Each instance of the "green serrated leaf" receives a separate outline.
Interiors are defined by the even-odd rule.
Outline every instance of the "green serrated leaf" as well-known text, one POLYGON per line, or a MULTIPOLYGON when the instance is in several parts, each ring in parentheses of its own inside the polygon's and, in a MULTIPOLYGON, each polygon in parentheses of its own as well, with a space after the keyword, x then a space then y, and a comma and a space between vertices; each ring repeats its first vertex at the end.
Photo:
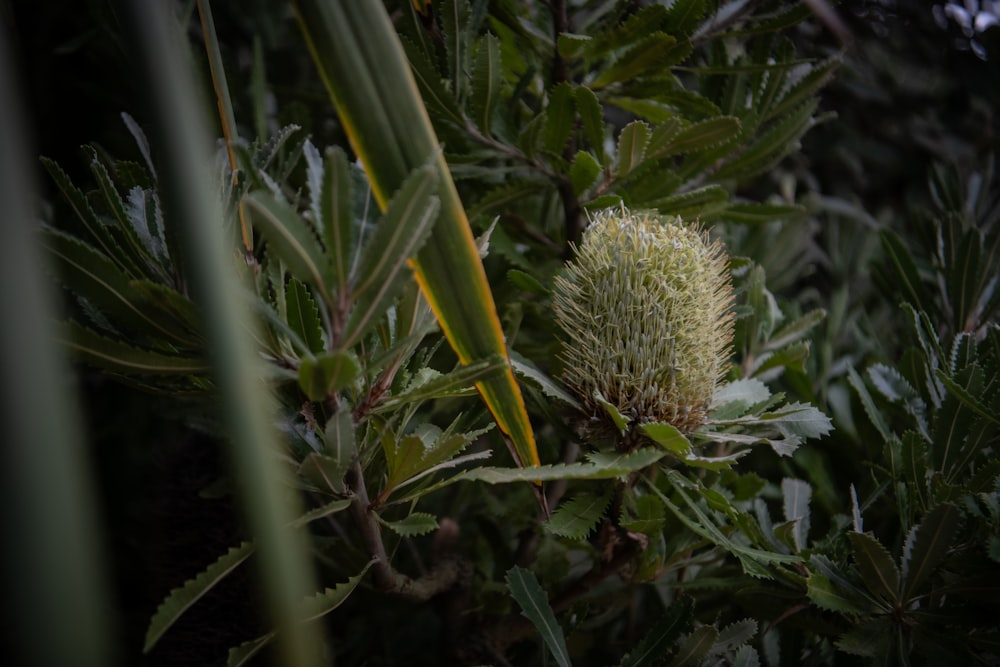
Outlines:
POLYGON ((677 109, 673 106, 657 99, 615 96, 605 100, 608 105, 620 108, 655 124, 668 123, 678 118, 677 109))
POLYGON ((763 352, 755 359, 751 369, 752 376, 761 377, 777 369, 781 371, 790 370, 805 372, 805 362, 808 358, 810 353, 810 341, 799 341, 774 352, 763 352))
POLYGON ((523 615, 530 620, 560 667, 572 667, 563 632, 557 621, 549 603, 547 595, 540 585, 534 573, 529 570, 516 566, 507 572, 505 579, 511 595, 521 608, 523 615))
POLYGON ((302 153, 306 163, 306 180, 309 193, 309 210, 312 216, 312 222, 320 233, 330 222, 322 209, 322 203, 327 180, 326 167, 323 159, 318 150, 307 137, 302 146, 302 153))
POLYGON ((869 591, 878 598, 892 604, 899 602, 899 586, 900 574, 888 551, 871 533, 850 532, 847 536, 852 548, 852 552, 863 580, 869 591))
POLYGON ((456 434, 448 432, 443 433, 438 429, 428 426, 423 428, 418 428, 416 433, 404 436, 396 442, 383 441, 383 448, 391 447, 393 451, 387 452, 388 478, 384 485, 383 496, 396 489, 428 475, 433 470, 459 453, 471 442, 489 430, 483 429, 456 434))
POLYGON ((747 645, 739 647, 736 651, 732 663, 732 667, 760 667, 760 659, 756 649, 747 645))
POLYGON ((509 269, 506 275, 508 281, 519 289, 528 292, 544 296, 548 296, 551 292, 540 281, 528 272, 515 269, 509 269))
POLYGON ((646 149, 650 139, 650 128, 645 122, 636 120, 625 126, 619 135, 618 141, 617 158, 615 168, 615 175, 620 178, 626 175, 640 165, 645 157, 646 149))
POLYGON ((872 613, 880 610, 880 604, 862 588, 843 573, 825 556, 814 554, 809 559, 810 573, 807 583, 809 599, 822 609, 855 615, 872 613))
POLYGON ((764 413, 761 417, 764 423, 769 423, 779 429, 783 434, 798 436, 804 438, 817 438, 829 434, 833 428, 831 419, 814 406, 797 402, 784 405, 778 409, 764 413))
POLYGON ((814 99, 806 103, 783 119, 762 135, 750 146, 717 170, 713 177, 717 179, 744 178, 757 174, 771 167, 796 147, 798 140, 813 123, 813 117, 818 101, 814 99))
POLYGON ((194 303, 181 293, 166 285, 145 280, 132 280, 129 284, 137 300, 136 305, 143 310, 155 310, 162 314, 165 325, 172 325, 175 331, 175 338, 185 340, 192 349, 203 346, 201 317, 194 303))
POLYGON ((618 189, 626 196, 629 202, 654 202, 674 195, 683 184, 683 179, 675 173, 674 157, 656 159, 647 159, 641 164, 622 181, 617 184, 618 189))
POLYGON ((444 85, 441 75, 428 56, 418 45, 402 36, 401 42, 410 65, 410 70, 417 84, 423 100, 430 112, 451 122, 461 125, 462 117, 455 94, 444 85))
POLYGON ((439 209, 439 201, 436 195, 438 174, 434 166, 428 165, 414 170, 394 196, 371 238, 365 244, 356 270, 352 276, 352 290, 356 303, 347 325, 342 347, 349 347, 359 340, 371 327, 396 295, 398 286, 397 279, 407 267, 407 262, 413 258, 431 234, 439 209))
POLYGON ((511 363, 516 373, 528 379, 540 389, 544 394, 578 410, 582 410, 582 405, 567 391, 539 369, 529 360, 513 350, 510 353, 511 363))
POLYGON ((848 381, 860 398, 864 409, 869 418, 882 437, 884 441, 888 442, 895 437, 889 428, 862 379, 853 368, 848 368, 848 381))
POLYGON ((116 258, 121 256, 121 252, 111 234, 110 228, 99 220, 83 192, 73 184, 69 177, 55 161, 42 156, 40 160, 73 210, 77 217, 84 225, 93 242, 106 258, 116 258))
POLYGON ((661 459, 666 454, 661 450, 648 448, 637 450, 628 454, 591 454, 589 463, 558 464, 524 468, 481 467, 461 472, 450 478, 443 480, 410 495, 398 499, 394 502, 406 502, 461 481, 475 481, 489 484, 530 483, 544 482, 567 479, 587 479, 591 480, 620 478, 649 466, 661 459))
POLYGON ((619 207, 625 205, 622 195, 616 194, 609 194, 597 197, 586 202, 584 208, 589 211, 598 211, 603 209, 619 207))
POLYGON ((895 271, 894 283, 898 285, 907 301, 911 302, 918 311, 932 312, 928 310, 933 302, 929 295, 911 255, 901 238, 893 230, 885 229, 880 232, 879 236, 883 250, 889 259, 895 271))
POLYGON ((713 419, 727 419, 742 416, 747 409, 770 398, 771 393, 767 386, 758 379, 744 378, 720 385, 714 392, 710 406, 713 411, 713 419))
POLYGON ((840 58, 835 56, 810 68, 809 72, 787 90, 775 104, 768 109, 763 110, 762 122, 766 122, 771 119, 776 118, 794 109, 805 102, 829 81, 833 74, 840 64, 840 58))
POLYGON ((91 158, 90 167, 99 187, 104 200, 118 224, 108 230, 109 234, 124 241, 122 245, 125 252, 118 257, 112 258, 124 266, 127 261, 134 275, 141 275, 162 280, 169 280, 169 275, 158 262, 152 247, 144 244, 139 238, 128 214, 121 196, 114 184, 105 166, 99 159, 96 152, 92 147, 88 147, 91 158))
POLYGON ((699 664, 707 657, 712 647, 718 639, 718 631, 714 626, 706 625, 694 630, 683 640, 677 652, 670 663, 670 667, 687 667, 699 664))
POLYGON ((532 180, 516 180, 494 189, 478 200, 469 210, 469 218, 474 219, 487 216, 507 210, 513 205, 525 199, 548 189, 549 185, 540 181, 532 180))
POLYGON ((570 83, 562 82, 549 91, 549 98, 544 114, 545 119, 542 134, 543 146, 546 151, 552 154, 561 155, 570 137, 574 122, 574 90, 570 83))
POLYGON ((486 136, 490 136, 490 131, 493 116, 501 99, 502 71, 501 52, 498 38, 492 34, 488 33, 478 39, 474 47, 473 60, 473 75, 471 81, 471 94, 470 103, 474 117, 480 129, 486 136))
POLYGON ((672 155, 684 154, 716 148, 723 145, 739 136, 742 128, 739 119, 731 116, 719 116, 694 123, 682 129, 669 141, 658 147, 655 153, 655 157, 664 157, 672 155))
POLYGON ((647 76, 672 79, 670 67, 685 58, 691 51, 691 44, 685 39, 680 41, 674 36, 659 31, 644 37, 626 51, 609 67, 596 77, 589 85, 595 89, 600 89, 619 82, 624 82, 637 78, 647 76))
POLYGON ((321 489, 337 494, 345 492, 344 477, 353 464, 357 454, 355 436, 355 429, 351 411, 348 407, 343 407, 331 416, 324 427, 323 438, 325 454, 309 453, 299 467, 299 474, 307 479, 321 489))
POLYGON ((308 352, 319 353, 325 349, 322 333, 323 331, 318 309, 307 287, 299 279, 292 278, 286 286, 286 302, 288 323, 291 328, 308 345, 308 352))
POLYGON ((279 201, 267 192, 255 192, 247 195, 244 200, 256 228, 268 242, 271 251, 282 260, 291 274, 316 289, 327 303, 331 303, 331 298, 327 288, 327 278, 330 273, 327 258, 323 255, 319 241, 312 229, 289 204, 279 201))
POLYGON ((682 596, 675 600, 644 636, 636 646, 625 658, 622 662, 621 667, 650 667, 659 663, 679 637, 686 627, 690 624, 693 617, 693 599, 687 596, 682 596))
POLYGON ((631 420, 631 418, 622 414, 615 405, 606 400, 599 390, 595 390, 594 398, 597 402, 605 411, 617 428, 621 434, 625 433, 631 420))
POLYGON ((807 580, 807 596, 811 602, 821 609, 840 613, 858 615, 866 613, 867 609, 859 605, 839 589, 824 575, 817 572, 811 572, 807 580))
POLYGON ((607 164, 607 157, 604 144, 605 133, 602 106, 596 94, 589 88, 585 86, 577 86, 574 90, 577 112, 580 117, 584 136, 590 148, 594 153, 599 163, 603 165, 607 164))
POLYGON ((320 208, 323 240, 332 263, 332 276, 335 287, 347 286, 351 269, 353 209, 353 186, 351 170, 346 153, 338 146, 327 151, 326 160, 326 180, 323 186, 320 208))
POLYGON ((835 645, 840 651, 852 655, 871 658, 887 654, 890 642, 894 640, 893 628, 883 619, 876 619, 868 622, 859 624, 838 638, 835 645))
POLYGON ((157 336, 184 344, 192 342, 168 317, 164 317, 161 311, 144 307, 141 297, 133 289, 130 278, 111 260, 86 243, 56 230, 46 228, 41 231, 42 242, 49 255, 54 258, 60 281, 69 289, 89 302, 115 323, 145 335, 157 336))
POLYGON ((397 409, 401 405, 450 396, 461 395, 473 390, 476 383, 501 373, 506 366, 506 362, 501 358, 494 356, 466 366, 461 366, 446 374, 442 374, 431 380, 418 386, 408 387, 404 392, 387 398, 376 407, 375 412, 385 412, 397 409))
POLYGON ((633 95, 644 93, 639 100, 645 99, 662 105, 691 120, 715 117, 721 115, 721 109, 709 99, 698 93, 677 86, 673 87, 666 87, 660 82, 650 85, 630 85, 625 87, 625 91, 633 95))
POLYGON ((245 665, 272 641, 276 636, 276 632, 272 632, 259 637, 242 643, 237 646, 230 649, 227 654, 226 667, 242 667, 245 665))
POLYGON ((699 218, 707 218, 724 209, 729 200, 729 191, 717 185, 707 185, 685 192, 661 198, 648 202, 644 202, 644 205, 655 208, 665 215, 676 215, 686 219, 699 218))
POLYGON ((562 32, 557 37, 556 45, 558 54, 563 58, 570 59, 579 57, 584 54, 589 44, 593 42, 593 38, 587 35, 562 32))
POLYGON ((668 423, 660 423, 651 422, 641 424, 640 428, 645 435, 679 459, 684 460, 691 455, 691 443, 677 428, 668 423))
POLYGON ((753 203, 729 204, 720 217, 727 221, 743 224, 764 224, 782 221, 800 220, 805 214, 807 209, 800 205, 784 205, 753 203))
POLYGON ((543 111, 522 125, 518 134, 517 141, 517 145, 528 157, 532 158, 536 157, 543 148, 543 131, 548 122, 547 113, 543 111))
POLYGON ((707 0, 676 0, 671 5, 665 17, 664 30, 672 34, 681 34, 689 37, 698 26, 707 11, 707 0))
POLYGON ((196 602, 251 555, 254 549, 252 543, 244 542, 238 546, 232 548, 192 579, 187 580, 182 586, 172 590, 156 610, 147 629, 144 642, 143 653, 147 653, 152 649, 167 630, 196 602))
POLYGON ((573 190, 577 197, 581 195, 596 182, 603 169, 601 165, 593 155, 586 151, 580 151, 576 153, 570 166, 569 175, 573 190))
POLYGON ((921 436, 911 430, 903 435, 900 451, 900 462, 903 478, 918 501, 921 507, 926 506, 927 501, 926 492, 928 475, 927 456, 927 443, 921 436))
POLYGON ((304 457, 297 470, 297 475, 317 491, 333 494, 341 494, 345 492, 344 476, 347 470, 342 461, 333 457, 311 452, 304 457))
POLYGON ((332 588, 327 587, 324 591, 308 597, 303 602, 303 621, 310 621, 315 620, 331 612, 342 604, 358 586, 374 562, 370 560, 358 574, 351 577, 345 582, 338 583, 332 588))
POLYGON ((553 513, 546 525, 548 531, 559 536, 575 540, 582 540, 587 538, 599 521, 603 518, 611 499, 611 488, 600 494, 588 493, 578 494, 568 501, 560 505, 553 513))
POLYGON ((260 136, 254 143, 253 148, 252 163, 261 169, 265 169, 278 159, 290 139, 302 129, 300 125, 288 124, 280 128, 265 141, 260 136))
POLYGON ((773 578, 773 574, 765 565, 770 564, 784 564, 797 563, 802 560, 796 556, 767 551, 735 542, 708 516, 694 499, 684 491, 684 487, 692 488, 700 492, 705 491, 704 487, 689 480, 672 470, 668 470, 664 472, 671 481, 673 488, 694 516, 694 520, 688 516, 661 491, 654 484, 649 487, 664 503, 679 520, 692 531, 733 554, 739 559, 745 573, 758 578, 773 578))
POLYGON ((447 56, 448 79, 452 82, 455 92, 455 97, 460 100, 464 97, 464 83, 467 79, 468 65, 468 29, 470 14, 470 7, 467 0, 440 0, 436 3, 435 14, 441 19, 442 31, 442 38, 447 56))
POLYGON ((57 332, 56 339, 82 361, 99 368, 126 375, 197 375, 208 374, 210 367, 204 359, 188 356, 174 356, 132 346, 100 335, 74 322, 61 324, 57 332))
POLYGON ((338 499, 327 503, 306 512, 291 523, 292 527, 302 527, 312 522, 342 511, 348 508, 352 501, 348 498, 346 499, 338 499))
POLYGON ((981 278, 982 234, 980 230, 974 228, 966 230, 956 248, 954 254, 945 268, 948 274, 947 284, 953 319, 953 325, 956 331, 966 330, 970 323, 976 322, 978 317, 975 311, 979 305, 982 283, 986 278, 981 278))
POLYGON ((793 343, 799 342, 816 326, 825 319, 826 313, 825 309, 818 308, 808 312, 801 317, 787 324, 778 330, 768 341, 765 350, 777 350, 793 343))
POLYGON ((320 354, 315 357, 306 357, 300 360, 298 372, 298 382, 300 387, 309 399, 315 401, 323 400, 350 385, 360 372, 360 367, 353 354, 342 352, 320 354))
POLYGON ((172 263, 168 244, 165 234, 163 214, 156 191, 135 186, 127 194, 126 212, 128 223, 139 238, 151 258, 150 263, 158 263, 159 269, 153 271, 153 278, 162 282, 171 283, 173 279, 169 272, 172 263))
POLYGON ((757 621, 748 618, 743 620, 732 623, 719 631, 719 635, 715 644, 710 651, 708 655, 719 655, 737 649, 755 636, 758 629, 757 621))
POLYGON ((901 573, 902 583, 901 600, 910 600, 921 591, 923 585, 937 567, 944 559, 959 528, 961 513, 957 507, 949 503, 942 503, 929 512, 920 523, 911 529, 904 544, 901 573))
POLYGON ((808 547, 808 535, 811 521, 810 504, 812 493, 812 487, 806 481, 783 477, 781 485, 785 521, 794 522, 793 535, 794 545, 798 552, 808 547))
POLYGON ((906 399, 917 395, 916 391, 902 375, 892 367, 880 363, 870 366, 867 370, 867 374, 873 386, 888 400, 894 402, 902 402, 906 399))
POLYGON ((643 495, 636 498, 634 510, 620 519, 620 525, 630 531, 651 536, 657 535, 662 531, 665 521, 665 508, 662 502, 654 495, 643 495))
POLYGON ((1000 425, 1000 417, 993 411, 977 399, 975 395, 946 373, 939 368, 935 372, 937 379, 942 382, 950 393, 954 395, 960 403, 981 418, 996 425, 1000 425))
POLYGON ((394 521, 388 521, 379 517, 379 523, 388 528, 399 536, 408 537, 423 535, 430 533, 438 529, 438 523, 436 517, 432 514, 420 512, 414 512, 402 520, 394 521))
MULTIPOLYGON (((320 618, 334 610, 344 602, 356 588, 372 564, 370 561, 359 574, 342 583, 337 584, 334 588, 327 588, 322 592, 314 594, 303 601, 303 621, 310 621, 320 618)), ((272 641, 277 636, 277 632, 271 632, 230 649, 227 658, 227 667, 241 667, 272 641)))

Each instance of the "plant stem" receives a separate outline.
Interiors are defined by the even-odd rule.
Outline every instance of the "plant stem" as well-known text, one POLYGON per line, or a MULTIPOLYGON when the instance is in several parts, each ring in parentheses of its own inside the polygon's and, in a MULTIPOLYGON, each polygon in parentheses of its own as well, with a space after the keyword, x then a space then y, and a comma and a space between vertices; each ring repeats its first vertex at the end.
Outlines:
POLYGON ((389 562, 378 523, 371 511, 369 499, 360 462, 356 462, 347 477, 347 484, 353 493, 351 511, 354 516, 366 550, 375 562, 372 568, 373 575, 377 589, 384 592, 392 591, 397 588, 396 577, 389 562))
POLYGON ((347 483, 353 494, 351 507, 366 550, 374 561, 372 571, 376 589, 384 593, 390 593, 415 601, 425 601, 453 588, 472 576, 472 565, 464 560, 448 557, 436 563, 427 575, 414 579, 395 571, 390 562, 381 534, 381 528, 371 506, 360 462, 356 462, 347 477, 347 483))

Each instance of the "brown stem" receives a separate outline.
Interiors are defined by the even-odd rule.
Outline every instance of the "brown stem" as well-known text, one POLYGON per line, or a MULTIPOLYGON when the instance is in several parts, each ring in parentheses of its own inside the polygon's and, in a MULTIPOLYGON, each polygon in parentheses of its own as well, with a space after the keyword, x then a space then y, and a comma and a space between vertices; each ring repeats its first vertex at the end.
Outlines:
POLYGON ((372 568, 376 588, 384 592, 395 591, 398 587, 396 576, 389 561, 381 535, 380 528, 371 508, 360 462, 356 462, 348 474, 346 480, 348 486, 353 493, 351 505, 351 511, 354 516, 366 550, 374 562, 372 568))
MULTIPOLYGON (((563 204, 566 235, 566 245, 563 252, 563 259, 567 260, 572 259, 573 255, 572 247, 579 245, 583 229, 583 222, 582 209, 571 184, 568 180, 558 182, 558 191, 563 204)), ((567 148, 571 160, 575 147, 571 146, 567 148)))
MULTIPOLYGON (((558 42, 559 35, 569 31, 569 24, 565 0, 552 0, 550 4, 551 8, 553 22, 554 44, 558 42)), ((568 70, 566 62, 559 54, 556 48, 553 54, 552 75, 553 83, 556 84, 568 80, 568 70)))
POLYGON ((390 563, 381 534, 381 530, 370 503, 360 463, 355 463, 346 480, 352 494, 351 511, 357 523, 366 550, 374 561, 372 567, 375 588, 381 592, 392 594, 415 601, 426 601, 471 579, 473 572, 472 564, 451 556, 443 558, 424 576, 414 579, 395 571, 390 563))

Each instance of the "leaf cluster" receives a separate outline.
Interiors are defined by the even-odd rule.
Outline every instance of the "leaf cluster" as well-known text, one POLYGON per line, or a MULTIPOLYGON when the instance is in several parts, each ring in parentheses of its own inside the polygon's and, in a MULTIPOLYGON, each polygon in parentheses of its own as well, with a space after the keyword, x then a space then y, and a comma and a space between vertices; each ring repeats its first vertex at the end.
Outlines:
MULTIPOLYGON (((323 620, 344 663, 381 660, 372 647, 406 645, 410 634, 442 633, 463 660, 648 665, 783 664, 799 655, 805 664, 829 664, 852 656, 885 664, 954 655, 987 661, 996 651, 995 585, 988 576, 1000 558, 1000 518, 996 462, 1000 333, 997 328, 997 204, 989 164, 972 176, 935 171, 928 193, 936 205, 902 226, 884 224, 846 196, 801 195, 813 183, 799 143, 826 115, 817 96, 841 65, 841 57, 804 48, 795 27, 811 15, 805 2, 533 3, 444 1, 388 3, 406 61, 440 142, 389 186, 373 166, 393 162, 399 134, 322 149, 319 129, 288 127, 234 146, 235 171, 220 156, 217 183, 234 249, 242 210, 256 238, 247 256, 234 252, 232 264, 260 321, 252 334, 267 364, 286 447, 275 462, 308 509, 287 530, 309 532, 324 589, 302 601, 301 622, 323 620), (730 373, 714 393, 705 422, 687 434, 661 422, 636 423, 596 397, 617 432, 611 444, 589 436, 579 402, 563 387, 550 307, 552 278, 572 252, 590 212, 620 204, 711 223, 733 252, 735 338, 730 373), (450 316, 480 330, 478 295, 440 259, 459 251, 437 240, 443 218, 464 226, 466 213, 499 305, 507 349, 470 360, 442 345, 450 316), (492 421, 475 393, 513 369, 527 398, 544 465, 512 468, 491 458, 510 433, 492 421), (453 178, 462 202, 448 200, 446 178, 453 178), (452 285, 450 307, 430 302, 452 285), (873 281, 857 283, 874 255, 873 281)), ((144 161, 137 165, 88 151, 95 191, 83 192, 52 162, 47 168, 76 216, 41 232, 61 279, 76 301, 58 336, 81 360, 140 387, 210 400, 214 390, 199 317, 158 191, 154 146, 127 120, 144 161)), ((248 539, 169 593, 147 628, 146 651, 171 638, 170 627, 256 550, 248 539)), ((231 649, 229 664, 250 664, 276 636, 272 631, 231 649)))

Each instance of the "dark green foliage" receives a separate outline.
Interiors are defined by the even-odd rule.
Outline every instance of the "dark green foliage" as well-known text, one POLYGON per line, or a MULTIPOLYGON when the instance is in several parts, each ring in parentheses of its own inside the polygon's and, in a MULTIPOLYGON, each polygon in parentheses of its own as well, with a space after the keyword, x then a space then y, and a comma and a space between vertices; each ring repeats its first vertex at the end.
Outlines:
MULTIPOLYGON (((287 529, 308 533, 321 579, 317 593, 303 600, 301 620, 320 623, 337 664, 779 665, 997 663, 1000 552, 1000 285, 1000 196, 992 159, 997 128, 988 106, 969 101, 960 119, 917 107, 947 72, 923 53, 941 45, 917 23, 907 53, 894 54, 851 18, 857 50, 840 51, 805 2, 514 2, 514 0, 385 3, 441 145, 427 160, 444 156, 473 227, 544 465, 516 468, 495 452, 507 444, 475 390, 508 370, 502 353, 461 364, 448 348, 411 270, 441 214, 439 172, 427 165, 412 170, 379 213, 367 177, 324 98, 301 33, 274 8, 216 2, 239 133, 235 184, 220 149, 217 188, 234 250, 231 264, 259 321, 252 334, 275 399, 284 448, 274 465, 307 508, 287 529), (552 318, 552 281, 577 244, 592 211, 622 205, 677 216, 709 228, 728 247, 735 294, 732 364, 700 427, 685 435, 666 422, 635 422, 598 397, 617 433, 598 435, 560 378, 565 360, 552 318), (239 249, 240 206, 252 226, 252 253, 239 249), (980 147, 971 129, 985 115, 980 147)), ((132 386, 168 395, 183 423, 215 432, 219 423, 201 312, 191 297, 171 211, 163 207, 156 169, 161 149, 126 115, 124 132, 141 162, 113 159, 100 146, 86 147, 83 176, 44 158, 43 164, 61 198, 40 237, 72 302, 55 335, 78 360, 132 386)), ((140 610, 152 620, 133 637, 154 665, 187 614, 238 568, 250 569, 256 544, 246 535, 157 590, 163 606, 140 610)), ((276 632, 247 627, 238 644, 217 647, 218 664, 265 664, 276 632)), ((995 89, 970 83, 969 98, 996 100, 995 89)), ((886 4, 858 0, 842 6, 851 15, 886 4)), ((240 482, 225 471, 214 492, 240 482)))

